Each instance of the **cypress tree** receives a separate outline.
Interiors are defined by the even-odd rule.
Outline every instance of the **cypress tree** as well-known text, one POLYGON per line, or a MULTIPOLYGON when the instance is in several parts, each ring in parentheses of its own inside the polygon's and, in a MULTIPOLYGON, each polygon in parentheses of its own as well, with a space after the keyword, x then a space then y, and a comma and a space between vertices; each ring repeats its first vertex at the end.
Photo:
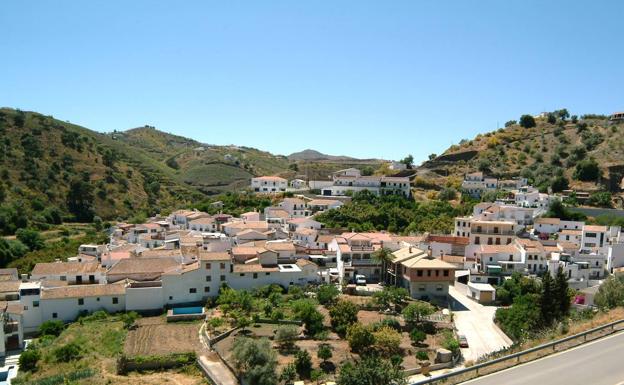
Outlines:
POLYGON ((550 326, 553 322, 557 313, 558 313, 559 309, 556 309, 557 305, 555 300, 554 289, 554 281, 550 273, 548 273, 543 276, 542 281, 540 307, 543 322, 546 326, 550 326))
POLYGON ((567 279, 561 267, 559 267, 555 280, 555 295, 557 299, 558 309, 558 318, 564 317, 568 314, 570 307, 570 301, 568 285, 567 279))

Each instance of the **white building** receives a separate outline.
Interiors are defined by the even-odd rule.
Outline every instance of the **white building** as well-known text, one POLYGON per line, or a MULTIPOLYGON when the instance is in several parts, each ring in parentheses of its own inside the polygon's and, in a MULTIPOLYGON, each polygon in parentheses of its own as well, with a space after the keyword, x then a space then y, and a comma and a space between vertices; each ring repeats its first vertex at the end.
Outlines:
POLYGON ((251 189, 256 192, 267 193, 271 193, 282 192, 286 191, 288 185, 288 181, 283 178, 275 176, 262 176, 260 177, 255 177, 251 179, 251 189))

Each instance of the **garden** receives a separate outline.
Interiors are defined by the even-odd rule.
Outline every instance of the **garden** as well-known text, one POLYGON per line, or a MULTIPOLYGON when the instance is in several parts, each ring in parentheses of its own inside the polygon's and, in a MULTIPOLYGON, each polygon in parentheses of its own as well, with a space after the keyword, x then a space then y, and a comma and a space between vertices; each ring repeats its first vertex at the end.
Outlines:
POLYGON ((427 302, 412 300, 405 289, 387 287, 370 297, 343 295, 334 284, 303 288, 292 286, 287 290, 277 286, 268 286, 252 291, 238 291, 224 287, 208 313, 207 331, 213 342, 213 347, 225 362, 230 364, 236 375, 250 385, 276 383, 289 384, 297 380, 318 382, 335 380, 340 384, 370 383, 370 379, 379 379, 376 383, 403 382, 406 370, 412 373, 423 365, 434 364, 439 349, 443 348, 456 354, 460 348, 454 336, 451 318, 427 302), (368 365, 374 365, 375 371, 369 372, 364 368, 368 365))

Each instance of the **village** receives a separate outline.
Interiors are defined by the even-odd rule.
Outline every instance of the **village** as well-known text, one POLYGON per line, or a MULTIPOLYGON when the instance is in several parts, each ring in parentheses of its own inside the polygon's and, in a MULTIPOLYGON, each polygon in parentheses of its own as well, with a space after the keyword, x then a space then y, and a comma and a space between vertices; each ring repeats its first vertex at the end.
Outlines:
MULTIPOLYGON (((231 361, 232 333, 247 326, 247 321, 239 321, 254 313, 229 313, 230 322, 224 324, 229 309, 236 308, 236 301, 223 308, 225 293, 261 293, 267 287, 289 297, 297 286, 320 300, 323 291, 333 287, 334 297, 358 306, 356 322, 398 322, 396 354, 401 354, 406 374, 414 376, 476 360, 512 345, 513 341, 494 321, 497 288, 516 275, 541 279, 546 275, 564 275, 568 286, 575 291, 573 307, 591 310, 598 287, 609 275, 624 272, 624 240, 620 227, 589 225, 581 221, 542 217, 553 203, 562 201, 561 195, 542 193, 527 184, 527 179, 497 180, 478 172, 465 175, 462 192, 476 198, 490 191, 506 191, 505 199, 475 204, 472 214, 455 218, 453 234, 421 234, 399 235, 383 231, 364 232, 327 228, 314 218, 317 214, 341 208, 353 194, 365 190, 377 195, 410 196, 410 177, 364 177, 355 167, 333 173, 331 182, 315 186, 320 195, 286 194, 287 189, 305 190, 307 183, 271 176, 252 178, 249 193, 283 196, 277 205, 235 216, 220 211, 216 214, 184 209, 137 224, 117 223, 110 230, 108 244, 83 244, 69 260, 36 264, 31 273, 19 275, 16 269, 0 270, 3 327, 0 331, 0 355, 21 348, 48 321, 72 322, 86 315, 102 311, 109 313, 135 312, 149 317, 166 313, 166 323, 198 319, 202 346, 199 362, 209 378, 223 384, 233 384, 244 375, 231 361), (411 337, 410 321, 401 309, 412 303, 429 306, 419 314, 436 325, 430 337, 411 337), (219 379, 225 371, 230 381, 219 379)), ((349 354, 357 354, 357 348, 346 346, 346 329, 339 332, 332 317, 333 342, 325 344, 333 349, 335 358, 348 361, 349 354)), ((270 308, 253 316, 253 323, 289 320, 300 322, 295 311, 286 307, 277 312, 270 308)), ((293 334, 308 336, 299 342, 314 354, 317 346, 325 346, 300 328, 293 334)), ((265 336, 278 342, 278 329, 252 329, 256 337, 265 336)), ((293 361, 286 356, 280 363, 281 370, 293 361)), ((319 303, 320 313, 333 311, 319 303)), ((333 370, 323 373, 332 380, 333 370)))

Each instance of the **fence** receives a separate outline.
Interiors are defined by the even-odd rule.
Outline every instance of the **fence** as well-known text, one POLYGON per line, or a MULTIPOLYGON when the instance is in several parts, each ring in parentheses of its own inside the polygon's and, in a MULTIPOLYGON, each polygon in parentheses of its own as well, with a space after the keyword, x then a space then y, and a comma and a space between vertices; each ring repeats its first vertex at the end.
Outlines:
POLYGON ((624 320, 620 320, 600 326, 590 330, 547 343, 516 353, 511 354, 469 367, 461 369, 455 371, 412 383, 409 385, 448 384, 455 384, 466 381, 502 370, 546 356, 555 352, 562 351, 605 336, 620 331, 624 330, 624 320))

